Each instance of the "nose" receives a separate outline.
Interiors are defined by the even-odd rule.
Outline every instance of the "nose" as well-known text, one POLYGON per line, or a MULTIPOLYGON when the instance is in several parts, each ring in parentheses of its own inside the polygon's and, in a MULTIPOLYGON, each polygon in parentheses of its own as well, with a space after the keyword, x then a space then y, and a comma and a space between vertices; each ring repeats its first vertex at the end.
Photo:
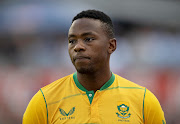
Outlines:
POLYGON ((83 42, 79 41, 78 41, 74 48, 75 53, 76 52, 85 51, 85 47, 83 42))

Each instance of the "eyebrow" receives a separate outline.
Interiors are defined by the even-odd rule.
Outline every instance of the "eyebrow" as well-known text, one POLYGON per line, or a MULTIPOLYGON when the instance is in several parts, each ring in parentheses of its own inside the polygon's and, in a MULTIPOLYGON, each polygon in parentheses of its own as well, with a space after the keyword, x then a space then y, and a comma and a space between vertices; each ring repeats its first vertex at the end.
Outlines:
POLYGON ((75 37, 77 36, 72 34, 68 36, 68 38, 75 37))
POLYGON ((94 33, 90 32, 85 32, 87 33, 83 33, 81 36, 94 35, 94 33))
MULTIPOLYGON (((86 32, 82 34, 81 35, 81 36, 94 35, 96 35, 94 33, 90 32, 86 32)), ((68 38, 75 37, 77 36, 73 34, 70 34, 68 37, 68 38)))

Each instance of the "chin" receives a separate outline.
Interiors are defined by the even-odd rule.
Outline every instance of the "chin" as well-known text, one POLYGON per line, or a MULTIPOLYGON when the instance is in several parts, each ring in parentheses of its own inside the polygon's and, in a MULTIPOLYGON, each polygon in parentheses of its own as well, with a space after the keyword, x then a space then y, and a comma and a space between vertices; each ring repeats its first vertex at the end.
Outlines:
POLYGON ((76 68, 77 72, 83 74, 89 74, 94 73, 93 69, 87 68, 76 68))

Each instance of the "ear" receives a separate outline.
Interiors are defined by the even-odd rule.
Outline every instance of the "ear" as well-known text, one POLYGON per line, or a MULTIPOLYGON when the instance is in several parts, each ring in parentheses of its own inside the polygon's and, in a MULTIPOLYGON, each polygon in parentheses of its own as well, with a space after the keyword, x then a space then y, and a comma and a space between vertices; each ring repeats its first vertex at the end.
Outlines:
POLYGON ((108 53, 111 54, 116 50, 116 40, 117 39, 113 38, 109 40, 109 44, 108 53))

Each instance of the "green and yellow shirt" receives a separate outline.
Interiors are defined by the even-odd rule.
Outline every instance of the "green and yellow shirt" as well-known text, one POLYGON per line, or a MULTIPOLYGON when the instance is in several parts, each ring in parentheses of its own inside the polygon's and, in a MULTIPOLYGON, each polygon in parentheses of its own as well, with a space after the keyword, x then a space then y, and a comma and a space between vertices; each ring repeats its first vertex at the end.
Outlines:
POLYGON ((166 124, 164 114, 160 105, 156 97, 147 89, 134 83, 127 80, 117 75, 112 73, 112 75, 108 82, 103 85, 99 91, 98 89, 95 93, 92 91, 87 91, 79 82, 77 78, 77 72, 68 76, 62 78, 40 89, 34 96, 30 102, 24 114, 23 119, 23 124, 166 124))

